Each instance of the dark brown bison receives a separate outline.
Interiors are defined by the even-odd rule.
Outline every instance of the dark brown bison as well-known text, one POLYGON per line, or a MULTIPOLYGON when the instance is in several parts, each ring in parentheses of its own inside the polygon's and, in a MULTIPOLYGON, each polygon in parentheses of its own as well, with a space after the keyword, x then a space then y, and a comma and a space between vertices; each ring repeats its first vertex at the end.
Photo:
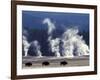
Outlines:
POLYGON ((59 63, 61 64, 59 65, 64 65, 62 66, 69 64, 65 61, 63 61, 59 63))
POLYGON ((51 64, 50 63, 46 61, 42 63, 43 66, 47 66, 51 64))
POLYGON ((25 66, 29 67, 33 65, 32 64, 31 62, 27 62, 26 64, 25 62, 25 66))

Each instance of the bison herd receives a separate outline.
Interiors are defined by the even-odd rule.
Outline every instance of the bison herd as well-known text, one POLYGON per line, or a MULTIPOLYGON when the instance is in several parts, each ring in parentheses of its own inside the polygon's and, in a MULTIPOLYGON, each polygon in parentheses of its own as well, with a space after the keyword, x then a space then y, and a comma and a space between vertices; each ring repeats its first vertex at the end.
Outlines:
MULTIPOLYGON (((42 66, 49 66, 50 64, 51 63, 47 61, 43 61, 45 62, 42 62, 42 66)), ((65 61, 61 61, 60 64, 62 66, 64 66, 68 64, 69 63, 65 61)), ((27 62, 26 64, 25 62, 25 66, 29 67, 33 65, 32 64, 31 62, 27 62)))

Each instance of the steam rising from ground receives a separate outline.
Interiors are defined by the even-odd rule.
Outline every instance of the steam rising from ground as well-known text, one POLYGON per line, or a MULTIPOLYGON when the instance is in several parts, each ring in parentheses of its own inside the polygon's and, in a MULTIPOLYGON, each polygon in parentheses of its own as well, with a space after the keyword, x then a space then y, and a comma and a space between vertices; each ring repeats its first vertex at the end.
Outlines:
POLYGON ((79 35, 78 34, 79 30, 78 32, 78 28, 74 28, 66 29, 64 33, 63 33, 61 38, 57 38, 53 39, 52 37, 52 33, 56 28, 56 27, 52 21, 48 18, 47 18, 43 20, 43 23, 48 25, 48 39, 51 51, 54 53, 55 53, 56 58, 57 57, 60 57, 61 53, 63 57, 64 56, 69 57, 80 56, 85 55, 89 55, 89 50, 88 46, 83 39, 83 37, 79 35))
POLYGON ((41 53, 40 48, 41 48, 38 41, 37 40, 33 40, 35 41, 31 42, 31 44, 33 47, 34 51, 37 55, 37 57, 42 57, 42 51, 41 53))
MULTIPOLYGON (((46 18, 43 20, 43 24, 47 24, 48 28, 47 35, 48 33, 48 40, 46 40, 50 43, 48 44, 51 51, 56 57, 60 57, 61 55, 65 57, 71 57, 78 56, 89 55, 89 48, 88 46, 83 39, 83 36, 81 36, 78 34, 79 32, 78 28, 72 28, 66 29, 62 35, 60 36, 62 37, 58 37, 54 38, 52 37, 54 29, 55 30, 56 30, 56 26, 55 25, 49 18, 46 18)), ((36 40, 35 40, 30 43, 28 43, 26 36, 23 36, 23 42, 25 55, 26 57, 28 53, 27 53, 30 46, 31 44, 34 48, 34 50, 37 55, 37 56, 41 57, 42 56, 41 47, 38 41, 36 40)))
POLYGON ((68 29, 63 33, 62 38, 63 46, 62 44, 63 49, 62 52, 63 56, 71 57, 76 56, 89 55, 89 50, 88 46, 83 39, 83 37, 79 35, 78 36, 78 32, 79 32, 77 28, 71 28, 69 29, 68 29))
POLYGON ((22 45, 23 43, 24 52, 25 56, 28 56, 28 52, 30 44, 29 43, 27 40, 26 36, 23 35, 22 38, 23 39, 22 43, 23 41, 22 45))
POLYGON ((47 24, 48 26, 48 38, 50 49, 55 55, 56 57, 60 57, 59 48, 59 41, 60 39, 59 38, 53 39, 52 38, 52 33, 56 28, 54 24, 49 18, 45 18, 43 21, 43 24, 47 24))
POLYGON ((25 32, 25 35, 23 32, 23 37, 22 35, 23 41, 22 40, 23 44, 22 42, 24 50, 25 55, 23 56, 28 56, 28 51, 30 46, 32 46, 34 50, 34 51, 37 55, 37 57, 42 57, 42 52, 40 50, 40 46, 38 41, 36 40, 35 40, 30 43, 28 41, 26 35, 28 35, 27 31, 26 30, 22 31, 25 32))
POLYGON ((52 33, 55 29, 56 28, 54 24, 55 23, 51 23, 53 22, 48 18, 46 18, 43 20, 43 24, 47 24, 48 26, 48 35, 52 35, 52 33))

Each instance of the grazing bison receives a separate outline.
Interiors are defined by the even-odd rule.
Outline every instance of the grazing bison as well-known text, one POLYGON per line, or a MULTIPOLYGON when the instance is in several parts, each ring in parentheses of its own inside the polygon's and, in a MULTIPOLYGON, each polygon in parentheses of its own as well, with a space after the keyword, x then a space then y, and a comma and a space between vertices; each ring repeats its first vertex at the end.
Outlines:
POLYGON ((68 64, 66 61, 62 61, 60 64, 60 65, 64 65, 68 64))
POLYGON ((51 64, 50 63, 46 61, 42 63, 43 66, 47 66, 51 64))
POLYGON ((31 62, 27 62, 26 64, 25 62, 25 66, 29 66, 28 67, 32 66, 32 63, 31 62))

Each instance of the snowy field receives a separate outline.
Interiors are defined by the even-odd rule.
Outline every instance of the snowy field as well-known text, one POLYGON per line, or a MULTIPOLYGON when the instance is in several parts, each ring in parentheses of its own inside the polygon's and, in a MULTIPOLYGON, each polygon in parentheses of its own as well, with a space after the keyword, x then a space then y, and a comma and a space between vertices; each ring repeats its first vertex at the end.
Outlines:
POLYGON ((42 58, 34 57, 23 57, 23 59, 22 63, 23 63, 22 67, 25 68, 39 68, 52 67, 68 67, 81 66, 89 66, 89 56, 82 56, 80 57, 74 57, 70 58, 62 57, 56 58, 58 57, 40 57, 42 58), (43 62, 47 62, 50 64, 44 65, 43 65, 43 62), (31 63, 31 65, 26 65, 27 63, 31 63), (64 62, 64 64, 61 64, 61 62, 64 62))

